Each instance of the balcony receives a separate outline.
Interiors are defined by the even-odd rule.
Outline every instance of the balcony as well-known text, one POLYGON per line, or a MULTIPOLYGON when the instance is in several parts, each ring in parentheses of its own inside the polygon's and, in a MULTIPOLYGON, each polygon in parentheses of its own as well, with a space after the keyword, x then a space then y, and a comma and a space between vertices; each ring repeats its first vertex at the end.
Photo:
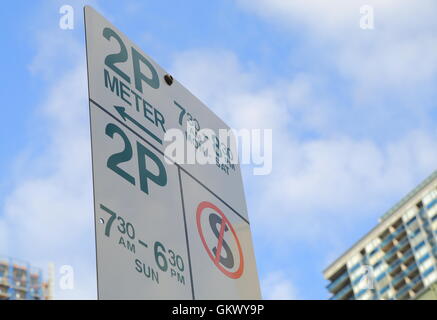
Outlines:
POLYGON ((387 270, 389 274, 390 272, 390 274, 399 267, 399 266, 402 262, 399 258, 394 264, 390 265, 388 269, 387 270))
POLYGON ((393 248, 388 251, 384 257, 385 262, 386 261, 390 261, 390 260, 393 256, 394 255, 395 255, 398 250, 397 246, 394 246, 393 248))
POLYGON ((406 238, 389 250, 384 257, 385 261, 392 263, 391 258, 395 255, 397 251, 401 251, 405 246, 405 245, 409 244, 409 240, 410 239, 406 238))
POLYGON ((410 288, 411 284, 406 284, 406 285, 402 287, 402 288, 396 295, 396 299, 400 299, 405 297, 408 292, 410 288))
POLYGON ((0 291, 0 299, 8 299, 10 296, 8 292, 6 291, 0 291))
POLYGON ((401 273, 394 278, 393 277, 392 283, 391 281, 393 287, 396 288, 396 287, 401 281, 405 280, 405 276, 404 272, 401 272, 401 273))
POLYGON ((356 294, 356 298, 357 300, 369 290, 367 289, 362 289, 356 294))
POLYGON ((437 198, 434 199, 429 203, 426 205, 426 209, 428 210, 432 208, 433 206, 437 204, 437 198))
POLYGON ((407 237, 405 237, 402 241, 401 240, 397 246, 400 252, 401 250, 402 252, 402 248, 403 250, 408 243, 409 245, 409 238, 407 237))
POLYGON ((413 229, 416 224, 415 225, 415 221, 417 224, 418 219, 417 221, 417 216, 413 216, 410 220, 406 222, 406 226, 410 229, 413 229), (413 225, 414 223, 414 227, 413 225))
POLYGON ((403 271, 394 278, 393 278, 392 282, 392 286, 394 287, 403 279, 404 279, 417 269, 417 267, 416 263, 412 263, 407 269, 403 271))
POLYGON ((376 282, 379 282, 387 276, 387 271, 383 272, 379 274, 378 275, 377 277, 376 275, 376 282))
POLYGON ((412 280, 410 284, 410 288, 416 292, 416 293, 421 290, 421 287, 423 287, 422 278, 420 274, 419 274, 412 280))
POLYGON ((7 277, 5 276, 1 277, 0 278, 0 285, 7 286, 9 286, 9 282, 7 277))
POLYGON ((419 285, 422 279, 421 280, 421 275, 419 274, 409 283, 407 283, 401 288, 400 289, 396 295, 396 299, 404 298, 410 289, 412 289, 419 285))
POLYGON ((26 280, 14 280, 14 286, 13 286, 14 288, 19 290, 26 291, 27 289, 27 285, 28 285, 26 280))
POLYGON ((390 234, 382 241, 380 246, 381 248, 385 248, 390 242, 403 232, 405 231, 405 227, 403 224, 397 228, 394 232, 390 234))
POLYGON ((413 257, 413 251, 414 250, 410 249, 404 253, 402 257, 398 258, 396 262, 392 265, 389 266, 387 270, 390 273, 394 270, 399 266, 399 264, 407 262, 409 258, 413 257))
POLYGON ((352 291, 352 287, 350 283, 349 283, 342 289, 340 291, 330 298, 330 300, 342 300, 342 298, 343 298, 352 291))
POLYGON ((400 259, 403 263, 406 263, 411 257, 415 257, 413 255, 414 253, 412 249, 408 249, 410 250, 406 251, 400 259))
POLYGON ((347 271, 345 271, 342 275, 328 285, 327 288, 330 292, 332 292, 341 285, 344 284, 345 281, 349 279, 349 275, 347 271))

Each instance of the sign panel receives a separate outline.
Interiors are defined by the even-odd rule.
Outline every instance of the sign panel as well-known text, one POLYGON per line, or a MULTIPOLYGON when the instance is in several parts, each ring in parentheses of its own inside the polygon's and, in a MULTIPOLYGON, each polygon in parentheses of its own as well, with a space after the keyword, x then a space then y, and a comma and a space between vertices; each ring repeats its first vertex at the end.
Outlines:
POLYGON ((254 299, 261 298, 239 164, 231 164, 232 151, 223 149, 217 131, 230 128, 177 81, 169 78, 164 70, 122 33, 92 8, 85 6, 85 19, 92 147, 97 260, 98 295, 102 299, 254 299), (201 148, 200 136, 201 128, 211 129, 212 134, 204 136, 215 144, 215 157, 228 159, 214 164, 186 164, 187 161, 169 157, 165 150, 171 142, 164 135, 174 129, 180 130, 185 143, 196 150, 201 148), (191 130, 194 125, 194 140, 191 130))

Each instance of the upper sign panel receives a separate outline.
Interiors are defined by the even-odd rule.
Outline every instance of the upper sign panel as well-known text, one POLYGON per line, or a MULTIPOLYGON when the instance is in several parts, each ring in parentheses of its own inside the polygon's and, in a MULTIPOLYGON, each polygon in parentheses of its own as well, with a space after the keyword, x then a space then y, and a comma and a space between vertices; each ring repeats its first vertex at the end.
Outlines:
MULTIPOLYGON (((207 127, 218 134, 218 129, 230 129, 227 125, 175 79, 170 86, 165 82, 164 77, 167 73, 146 54, 122 33, 88 5, 85 9, 86 21, 88 71, 89 81, 89 93, 90 99, 103 108, 110 114, 148 137, 149 141, 162 152, 170 142, 164 141, 164 135, 167 130, 175 128, 181 129, 185 137, 189 136, 187 132, 187 121, 192 119, 195 127, 202 129, 207 127)), ((244 193, 239 165, 197 165, 181 163, 182 167, 213 191, 220 194, 228 203, 248 219, 244 193)), ((191 139, 186 139, 187 143, 193 143, 191 139)))

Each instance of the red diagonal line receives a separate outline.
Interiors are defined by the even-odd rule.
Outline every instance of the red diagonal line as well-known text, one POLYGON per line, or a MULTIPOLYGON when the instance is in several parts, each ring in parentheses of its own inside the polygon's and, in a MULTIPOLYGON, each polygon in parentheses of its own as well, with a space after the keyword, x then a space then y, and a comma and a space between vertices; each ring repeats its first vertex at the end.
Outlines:
POLYGON ((226 223, 223 218, 222 221, 219 235, 217 248, 215 260, 214 259, 215 264, 217 264, 219 260, 222 247, 224 234, 226 223))

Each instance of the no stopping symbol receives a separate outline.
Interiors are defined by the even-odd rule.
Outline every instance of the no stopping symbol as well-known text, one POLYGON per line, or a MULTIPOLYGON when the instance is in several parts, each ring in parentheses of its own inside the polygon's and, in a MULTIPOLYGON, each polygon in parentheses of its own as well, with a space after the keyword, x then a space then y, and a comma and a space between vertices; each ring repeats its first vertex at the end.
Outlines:
POLYGON ((204 201, 197 206, 196 217, 197 228, 203 245, 208 255, 216 267, 229 278, 236 279, 240 278, 244 270, 244 260, 241 246, 235 230, 230 222, 223 212, 216 206, 210 202, 204 201), (207 242, 205 236, 206 232, 213 233, 216 238, 212 244, 207 242), (225 235, 230 232, 231 236, 231 241, 235 243, 235 246, 230 246, 228 242, 224 239, 225 235), (206 226, 202 226, 202 218, 207 220, 206 226), (210 228, 210 230, 204 230, 204 228, 210 228), (236 263, 238 263, 238 267, 235 268, 236 263))

